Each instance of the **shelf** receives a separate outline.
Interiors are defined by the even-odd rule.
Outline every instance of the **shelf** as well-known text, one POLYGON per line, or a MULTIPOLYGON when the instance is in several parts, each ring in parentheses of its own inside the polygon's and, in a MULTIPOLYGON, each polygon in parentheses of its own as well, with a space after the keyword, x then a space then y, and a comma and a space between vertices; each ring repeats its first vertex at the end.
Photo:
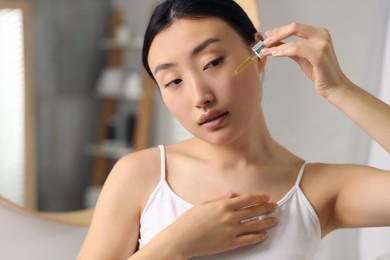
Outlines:
POLYGON ((86 151, 87 155, 102 157, 117 160, 124 156, 125 155, 133 151, 133 149, 124 145, 123 142, 113 141, 105 141, 104 143, 100 144, 92 144, 87 146, 86 151))
POLYGON ((107 52, 107 57, 106 66, 99 76, 96 86, 95 98, 101 98, 99 122, 97 129, 97 137, 96 144, 89 145, 85 148, 85 152, 92 157, 95 157, 91 177, 91 184, 99 186, 103 185, 112 167, 112 163, 130 152, 137 151, 148 147, 151 124, 151 118, 153 110, 153 91, 154 87, 153 82, 143 68, 138 72, 130 69, 127 59, 134 54, 142 49, 143 41, 143 37, 132 37, 124 19, 124 12, 120 9, 116 9, 113 14, 111 25, 111 32, 109 37, 101 40, 97 43, 99 47, 107 52), (112 136, 120 136, 125 135, 130 140, 110 141, 112 136), (113 133, 114 127, 117 132, 113 133), (128 143, 132 147, 127 147, 128 143))
POLYGON ((97 95, 103 98, 112 98, 120 100, 139 100, 141 96, 142 92, 142 82, 141 77, 138 72, 133 71, 126 73, 123 68, 105 68, 101 73, 97 81, 96 91, 97 95))
POLYGON ((123 50, 127 49, 132 50, 130 49, 137 50, 142 50, 143 41, 142 37, 141 39, 136 38, 127 42, 121 42, 117 40, 108 38, 106 39, 101 39, 98 44, 99 48, 106 50, 120 49, 124 49, 123 50))

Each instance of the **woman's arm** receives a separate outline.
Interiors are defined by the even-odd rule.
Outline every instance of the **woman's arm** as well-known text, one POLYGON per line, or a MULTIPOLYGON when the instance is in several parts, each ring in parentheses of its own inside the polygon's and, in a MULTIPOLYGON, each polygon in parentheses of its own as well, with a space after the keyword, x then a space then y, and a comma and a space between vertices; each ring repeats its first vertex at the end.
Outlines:
MULTIPOLYGON (((263 50, 264 55, 279 57, 290 57, 298 63, 304 72, 313 82, 318 93, 342 111, 390 153, 390 106, 353 84, 343 73, 337 60, 330 34, 326 29, 297 24, 292 24, 265 32, 269 38, 265 42, 269 48, 263 50), (291 36, 297 36, 304 39, 283 44, 282 41, 291 36)), ((325 172, 321 185, 327 186, 322 195, 324 199, 328 198, 332 203, 332 210, 326 221, 325 232, 344 227, 385 226, 390 226, 390 171, 381 170, 370 167, 353 165, 324 166, 317 171, 325 172)))
POLYGON ((321 222, 323 236, 336 229, 345 228, 384 226, 390 226, 390 172, 366 166, 346 164, 308 164, 302 183, 302 188, 307 195, 319 215, 321 222))
POLYGON ((292 58, 298 63, 306 75, 312 80, 315 85, 317 92, 342 111, 366 132, 385 149, 390 153, 390 106, 371 95, 367 92, 355 85, 345 76, 340 67, 335 53, 331 37, 329 33, 326 29, 313 27, 296 23, 267 31, 265 35, 269 36, 265 42, 271 48, 263 49, 263 55, 279 57, 286 56, 292 58), (284 44, 279 44, 284 40, 291 36, 297 36, 303 38, 303 41, 294 41, 284 44), (279 46, 272 47, 274 44, 279 46))
POLYGON ((336 89, 328 98, 329 101, 342 111, 358 125, 372 138, 386 150, 390 155, 390 106, 358 87, 351 83, 344 87, 336 89))
POLYGON ((141 205, 145 199, 144 193, 152 190, 154 185, 158 183, 158 176, 154 177, 148 173, 148 168, 141 168, 138 160, 144 160, 142 154, 135 153, 131 155, 126 156, 118 161, 110 173, 103 187, 98 200, 87 236, 77 257, 78 260, 89 259, 125 259, 136 251, 138 242, 139 218, 141 209, 141 205))

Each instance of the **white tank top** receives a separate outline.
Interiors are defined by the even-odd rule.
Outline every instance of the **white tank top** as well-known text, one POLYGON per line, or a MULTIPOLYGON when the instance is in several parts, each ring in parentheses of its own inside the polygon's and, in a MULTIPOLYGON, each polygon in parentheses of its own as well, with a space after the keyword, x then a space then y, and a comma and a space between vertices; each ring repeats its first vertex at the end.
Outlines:
MULTIPOLYGON (((321 232, 318 218, 312 206, 300 188, 299 184, 303 174, 305 165, 303 165, 299 173, 295 184, 285 196, 277 203, 279 207, 275 212, 271 214, 279 219, 279 224, 275 227, 268 230, 269 236, 267 240, 262 243, 241 248, 223 253, 205 257, 197 257, 194 259, 211 259, 215 260, 219 259, 252 260, 258 259, 273 260, 313 260, 318 249, 321 239, 321 232)), ((172 223, 182 214, 194 206, 175 193, 170 187, 165 178, 166 172, 166 166, 165 151, 164 147, 160 145, 161 159, 161 180, 150 196, 140 218, 140 227, 139 248, 141 248, 166 227, 172 223)))

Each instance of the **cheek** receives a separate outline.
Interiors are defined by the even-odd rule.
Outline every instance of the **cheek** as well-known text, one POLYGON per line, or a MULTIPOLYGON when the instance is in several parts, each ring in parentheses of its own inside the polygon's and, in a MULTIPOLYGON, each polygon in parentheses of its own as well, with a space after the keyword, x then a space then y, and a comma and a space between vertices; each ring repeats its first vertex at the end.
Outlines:
POLYGON ((219 84, 220 84, 228 91, 235 92, 239 86, 239 81, 232 75, 228 75, 226 76, 221 78, 219 84))
POLYGON ((164 94, 162 94, 162 99, 165 105, 169 111, 173 114, 177 111, 179 106, 180 106, 180 100, 179 102, 175 102, 176 99, 172 96, 164 94))
POLYGON ((172 95, 162 95, 162 99, 165 105, 170 112, 179 122, 183 123, 183 119, 188 118, 188 110, 186 109, 186 105, 188 102, 183 98, 179 98, 172 95))
POLYGON ((240 81, 240 85, 245 87, 250 94, 255 96, 256 97, 261 96, 262 83, 260 77, 259 71, 256 68, 255 62, 251 64, 253 65, 247 67, 246 71, 244 71, 244 73, 238 75, 237 77, 240 81))
POLYGON ((241 75, 236 76, 232 73, 227 75, 221 80, 222 85, 226 87, 227 92, 232 96, 233 96, 237 99, 241 99, 240 102, 252 100, 258 103, 260 102, 262 93, 261 88, 261 81, 259 77, 255 71, 250 72, 244 75, 240 74, 241 75))
POLYGON ((220 87, 218 88, 222 88, 223 91, 220 92, 220 94, 225 95, 231 95, 237 92, 239 92, 240 84, 240 80, 234 74, 234 70, 225 69, 224 73, 219 74, 218 77, 212 79, 211 85, 218 86, 220 87))

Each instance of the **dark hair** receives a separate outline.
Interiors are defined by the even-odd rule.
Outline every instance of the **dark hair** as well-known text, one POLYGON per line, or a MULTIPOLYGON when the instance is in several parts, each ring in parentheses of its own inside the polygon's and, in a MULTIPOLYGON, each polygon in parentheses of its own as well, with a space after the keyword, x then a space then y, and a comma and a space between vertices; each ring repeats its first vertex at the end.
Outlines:
POLYGON ((214 17, 222 19, 226 22, 241 36, 245 43, 249 45, 253 44, 255 40, 254 36, 257 30, 244 10, 233 0, 166 0, 159 3, 155 9, 151 17, 145 33, 142 52, 142 61, 145 69, 152 79, 154 78, 148 62, 148 56, 151 44, 156 35, 173 24, 175 20, 183 18, 192 19, 199 19, 207 17, 214 17))

